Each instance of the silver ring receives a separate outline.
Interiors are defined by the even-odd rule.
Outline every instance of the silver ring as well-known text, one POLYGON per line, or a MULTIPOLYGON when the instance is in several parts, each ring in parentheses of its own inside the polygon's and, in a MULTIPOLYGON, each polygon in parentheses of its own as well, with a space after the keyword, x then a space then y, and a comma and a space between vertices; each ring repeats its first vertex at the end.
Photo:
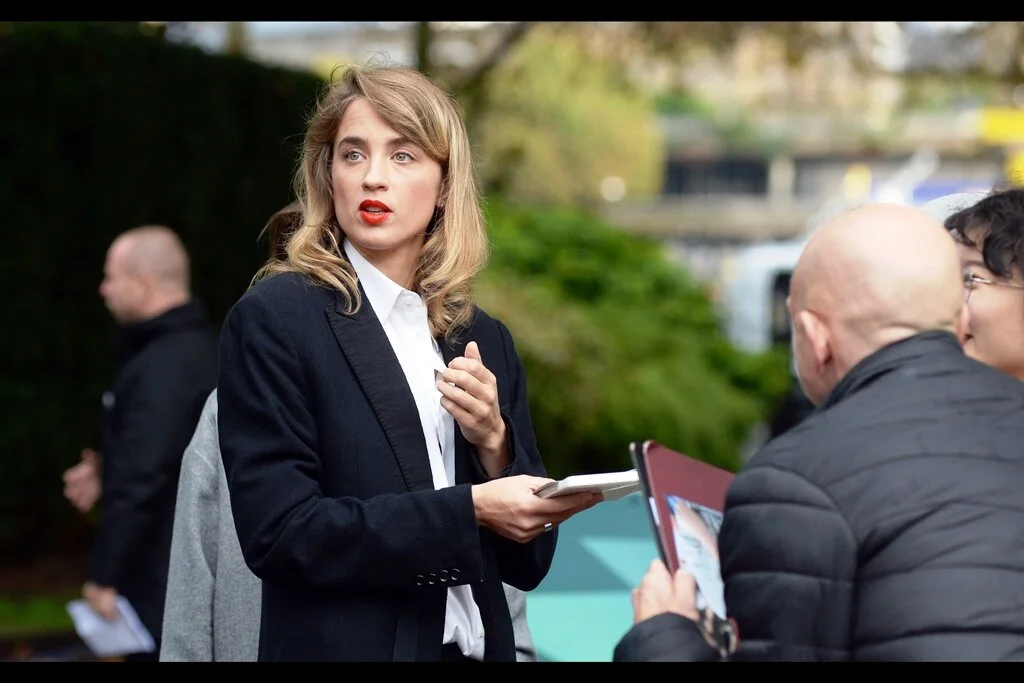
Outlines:
POLYGON ((543 532, 548 532, 552 530, 553 528, 553 524, 549 522, 544 524, 543 532))

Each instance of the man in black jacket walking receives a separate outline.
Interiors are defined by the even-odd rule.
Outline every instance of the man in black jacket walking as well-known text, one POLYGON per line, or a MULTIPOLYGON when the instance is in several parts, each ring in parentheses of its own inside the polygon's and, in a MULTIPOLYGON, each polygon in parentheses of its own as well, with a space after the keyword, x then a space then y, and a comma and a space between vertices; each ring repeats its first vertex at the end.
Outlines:
POLYGON ((100 453, 85 448, 82 463, 65 472, 65 494, 83 512, 101 498, 100 518, 82 595, 94 610, 109 618, 115 617, 118 594, 128 599, 156 642, 156 651, 132 658, 156 660, 159 647, 178 476, 182 457, 197 423, 205 399, 215 386, 217 374, 217 337, 199 301, 191 298, 188 256, 176 233, 163 226, 142 226, 120 234, 108 250, 100 293, 119 327, 117 367, 111 387, 103 394, 100 453))
POLYGON ((954 243, 940 225, 913 207, 872 205, 853 209, 822 228, 811 238, 794 272, 789 306, 793 323, 793 346, 801 388, 819 409, 797 427, 768 443, 737 476, 729 490, 719 544, 727 608, 733 629, 695 608, 694 581, 683 570, 673 577, 657 561, 634 593, 635 624, 615 648, 615 660, 857 660, 1024 661, 1024 383, 965 356, 960 345, 966 324, 962 278, 954 243))

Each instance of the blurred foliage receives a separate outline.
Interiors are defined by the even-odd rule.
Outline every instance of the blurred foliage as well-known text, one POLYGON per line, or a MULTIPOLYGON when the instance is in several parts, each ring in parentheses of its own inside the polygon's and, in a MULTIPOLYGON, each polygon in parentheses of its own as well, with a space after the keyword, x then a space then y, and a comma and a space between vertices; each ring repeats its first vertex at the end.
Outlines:
POLYGON ((866 72, 875 69, 872 51, 877 45, 875 39, 865 41, 859 33, 857 22, 814 21, 704 21, 700 22, 660 21, 656 22, 633 22, 631 34, 654 54, 674 58, 684 58, 696 52, 712 51, 727 54, 747 37, 755 37, 760 40, 772 40, 781 46, 786 63, 791 67, 801 65, 814 51, 838 47, 842 48, 852 66, 859 71, 866 72))
POLYGON ((937 54, 935 59, 916 64, 907 76, 914 79, 923 78, 941 79, 942 77, 958 79, 962 82, 973 84, 1009 84, 1015 86, 1024 82, 1024 22, 1002 21, 977 21, 966 23, 957 31, 950 32, 947 39, 959 49, 950 48, 949 52, 959 53, 960 59, 951 59, 945 54, 937 54))
POLYGON ((628 198, 648 197, 660 188, 665 150, 652 99, 632 84, 620 63, 600 57, 585 49, 584 42, 571 31, 559 31, 556 26, 535 25, 492 72, 488 89, 488 105, 474 125, 476 151, 482 161, 483 187, 490 193, 502 195, 519 202, 548 205, 592 205, 602 200, 600 190, 602 179, 612 176, 623 179, 628 198))
POLYGON ((715 114, 713 107, 701 97, 691 93, 672 90, 659 91, 654 96, 655 108, 660 115, 688 115, 711 118, 715 114))
POLYGON ((754 423, 764 418, 788 388, 790 379, 785 353, 750 355, 739 352, 726 341, 705 291, 657 244, 625 234, 583 211, 530 209, 492 201, 488 210, 494 247, 492 260, 479 286, 482 305, 510 326, 527 370, 534 425, 545 461, 554 476, 631 467, 627 447, 631 440, 653 439, 728 469, 738 467, 740 450, 754 423))
POLYGON ((0 640, 16 636, 22 637, 34 634, 50 634, 68 631, 73 628, 73 623, 65 607, 68 601, 80 597, 77 591, 56 596, 43 595, 14 600, 0 599, 0 640))

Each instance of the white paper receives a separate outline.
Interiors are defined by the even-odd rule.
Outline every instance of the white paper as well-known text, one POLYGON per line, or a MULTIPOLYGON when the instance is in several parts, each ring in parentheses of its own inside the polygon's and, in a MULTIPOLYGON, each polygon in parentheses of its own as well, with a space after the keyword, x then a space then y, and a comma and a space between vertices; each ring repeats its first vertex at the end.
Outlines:
POLYGON ((143 652, 154 652, 155 643, 151 635, 139 619, 133 607, 127 599, 119 595, 117 599, 118 614, 115 620, 109 621, 93 610, 85 600, 80 599, 69 602, 66 608, 73 621, 77 633, 91 650, 94 655, 100 658, 114 657, 143 652))
POLYGON ((717 539, 722 521, 722 513, 670 494, 667 499, 671 513, 671 524, 679 568, 688 570, 694 577, 697 585, 696 605, 699 610, 709 605, 720 618, 726 618, 726 608, 718 554, 717 539))
POLYGON ((613 501, 640 490, 640 485, 637 471, 634 469, 621 472, 617 472, 583 475, 574 475, 542 487, 536 491, 536 495, 543 498, 560 496, 581 491, 599 492, 604 494, 604 501, 613 501))

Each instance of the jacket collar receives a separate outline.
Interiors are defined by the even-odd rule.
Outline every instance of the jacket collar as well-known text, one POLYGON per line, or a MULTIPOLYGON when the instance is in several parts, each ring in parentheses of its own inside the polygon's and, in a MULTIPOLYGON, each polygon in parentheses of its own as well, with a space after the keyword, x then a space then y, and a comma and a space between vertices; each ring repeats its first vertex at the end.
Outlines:
POLYGON ((387 320, 400 296, 408 291, 388 277, 362 255, 346 237, 343 243, 343 250, 345 255, 355 271, 356 275, 366 299, 374 310, 381 321, 387 320))
POLYGON ((818 408, 824 410, 838 403, 849 396, 863 389, 889 373, 921 358, 938 355, 963 354, 963 350, 956 336, 950 332, 939 330, 922 332, 884 347, 866 357, 853 367, 833 389, 818 408))
POLYGON ((194 298, 185 304, 171 309, 153 318, 143 321, 119 326, 117 330, 117 357, 122 362, 135 354, 155 338, 169 331, 187 328, 201 328, 207 325, 207 317, 202 302, 194 298))

